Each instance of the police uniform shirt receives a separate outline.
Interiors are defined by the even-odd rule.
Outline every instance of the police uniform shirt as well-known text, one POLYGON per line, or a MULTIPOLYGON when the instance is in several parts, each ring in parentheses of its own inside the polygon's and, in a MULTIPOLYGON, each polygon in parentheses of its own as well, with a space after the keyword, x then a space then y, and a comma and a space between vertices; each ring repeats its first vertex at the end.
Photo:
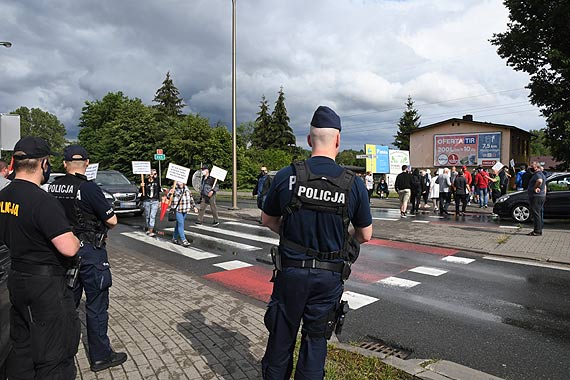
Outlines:
POLYGON ((78 197, 80 201, 79 205, 81 209, 94 215, 101 221, 105 221, 114 216, 115 215, 112 207, 109 202, 105 197, 102 190, 96 183, 90 181, 86 181, 81 184, 78 197))
MULTIPOLYGON (((286 238, 298 244, 324 252, 339 251, 344 241, 344 228, 341 216, 330 213, 317 212, 301 208, 300 210, 291 214, 283 226, 283 230, 286 238)), ((292 198, 296 178, 292 167, 288 166, 277 173, 272 182, 263 206, 263 212, 271 216, 277 217, 282 215, 282 209, 289 204, 292 198)), ((372 221, 367 192, 364 182, 355 178, 348 200, 348 213, 353 226, 357 228, 362 228, 370 226, 372 221)), ((337 177, 343 172, 343 168, 336 164, 334 160, 321 156, 316 156, 306 160, 312 173, 326 176, 337 177)), ((283 255, 291 259, 300 260, 313 259, 307 255, 282 246, 280 250, 283 255)))
POLYGON ((43 265, 66 266, 67 260, 64 256, 60 254, 51 242, 52 239, 67 232, 71 232, 71 228, 62 206, 59 201, 35 184, 24 180, 15 179, 12 183, 0 192, 0 238, 10 249, 12 261, 29 265, 43 265))

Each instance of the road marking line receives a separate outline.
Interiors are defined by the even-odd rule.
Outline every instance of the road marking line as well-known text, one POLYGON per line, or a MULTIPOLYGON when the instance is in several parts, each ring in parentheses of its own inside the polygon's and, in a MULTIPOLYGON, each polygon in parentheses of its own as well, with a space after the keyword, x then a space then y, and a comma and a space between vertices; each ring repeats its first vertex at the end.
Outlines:
POLYGON ((423 274, 437 277, 442 275, 448 272, 448 271, 430 267, 421 266, 408 270, 411 272, 423 274))
POLYGON ((419 244, 394 241, 382 239, 372 239, 365 244, 369 245, 373 245, 392 248, 403 250, 405 250, 445 256, 457 254, 459 251, 455 249, 451 249, 424 245, 419 244))
POLYGON ((218 257, 219 255, 200 250, 195 248, 187 247, 183 247, 172 243, 147 236, 141 232, 123 232, 122 235, 150 244, 163 249, 171 251, 196 260, 200 260, 218 257))
POLYGON ((274 245, 279 245, 279 239, 261 236, 254 235, 246 233, 243 233, 235 231, 225 230, 219 227, 210 227, 202 225, 195 225, 191 227, 198 229, 213 232, 215 232, 219 234, 237 237, 243 238, 245 239, 268 243, 274 245))
POLYGON ((226 270, 230 270, 239 269, 252 266, 254 265, 237 260, 234 260, 232 261, 215 264, 213 266, 219 267, 226 270))
POLYGON ((400 220, 401 219, 391 218, 375 217, 371 218, 374 220, 394 221, 400 220))
POLYGON ((237 222, 231 221, 233 222, 225 222, 224 225, 234 225, 242 227, 244 227, 257 230, 259 231, 263 231, 266 232, 271 230, 267 227, 245 223, 237 222))
POLYGON ((384 285, 398 287, 404 288, 408 288, 408 289, 418 285, 422 283, 410 280, 404 279, 403 279, 396 277, 388 277, 388 278, 378 281, 377 283, 384 285))
POLYGON ((368 296, 354 292, 349 291, 345 291, 343 294, 341 299, 347 301, 351 310, 355 310, 375 302, 379 299, 372 297, 368 296))
MULTIPOLYGON (((231 247, 237 249, 247 251, 261 250, 263 248, 242 243, 236 242, 232 240, 224 239, 208 235, 207 236, 202 234, 197 233, 185 230, 185 234, 194 238, 201 238, 231 247)), ((164 231, 174 231, 174 228, 165 228, 164 231)))
POLYGON ((475 261, 475 259, 472 259, 454 256, 448 256, 441 259, 444 261, 445 261, 458 264, 469 264, 475 261))
POLYGON ((414 223, 422 223, 427 224, 431 222, 429 221, 415 220, 411 222, 414 223))
POLYGON ((556 269, 566 271, 570 271, 570 267, 568 266, 561 265, 549 263, 545 263, 529 260, 530 261, 519 259, 494 256, 484 256, 483 259, 502 262, 525 265, 530 266, 541 267, 551 269, 556 269))
POLYGON ((519 229, 519 227, 515 226, 501 226, 503 225, 499 226, 499 228, 510 229, 519 229))
POLYGON ((429 216, 429 218, 442 219, 446 218, 445 217, 441 216, 429 216))

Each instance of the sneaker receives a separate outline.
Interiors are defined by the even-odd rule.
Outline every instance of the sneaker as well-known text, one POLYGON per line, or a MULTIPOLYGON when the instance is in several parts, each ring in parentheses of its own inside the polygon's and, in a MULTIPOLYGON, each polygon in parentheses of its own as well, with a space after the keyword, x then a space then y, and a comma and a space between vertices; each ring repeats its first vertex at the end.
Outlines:
POLYGON ((185 247, 186 247, 190 246, 190 242, 186 240, 182 241, 181 245, 185 247))
POLYGON ((176 239, 172 239, 172 243, 175 244, 179 244, 179 241, 176 239))
POLYGON ((406 218, 406 214, 402 212, 401 211, 401 216, 402 218, 406 218))
POLYGON ((471 202, 468 202, 467 205, 470 206, 472 205, 471 202))
POLYGON ((147 230, 145 233, 147 234, 145 235, 149 235, 150 233, 151 232, 147 230))
POLYGON ((488 208, 488 205, 484 205, 484 208, 488 208))
POLYGON ((217 227, 215 226, 219 226, 220 223, 217 221, 215 222, 213 222, 212 226, 217 227))
POLYGON ((155 237, 157 235, 153 232, 151 232, 147 234, 149 235, 147 236, 151 237, 155 237))
POLYGON ((96 361, 92 363, 90 367, 91 371, 96 372, 123 364, 128 358, 126 353, 120 352, 112 352, 108 358, 104 360, 96 361))

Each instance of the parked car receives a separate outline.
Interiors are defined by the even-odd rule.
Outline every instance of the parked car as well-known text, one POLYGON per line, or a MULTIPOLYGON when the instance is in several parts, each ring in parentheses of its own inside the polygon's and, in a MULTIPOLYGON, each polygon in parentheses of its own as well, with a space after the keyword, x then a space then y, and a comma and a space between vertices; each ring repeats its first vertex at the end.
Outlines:
POLYGON ((139 189, 135 184, 127 179, 124 175, 117 171, 111 170, 107 171, 98 171, 94 182, 101 187, 106 198, 112 206, 115 214, 121 214, 134 213, 136 216, 142 214, 143 210, 140 196, 139 189))
MULTIPOLYGON (((559 219, 570 219, 570 173, 556 173, 547 178, 547 190, 546 201, 544 207, 544 218, 559 219)), ((509 217, 518 222, 527 222, 531 219, 530 205, 527 191, 523 190, 507 194, 498 199, 493 208, 493 212, 501 217, 509 217)))
POLYGON ((7 278, 10 265, 10 257, 8 248, 4 245, 0 245, 0 379, 4 380, 6 377, 5 369, 6 359, 10 350, 9 335, 9 330, 10 324, 9 319, 10 306, 9 293, 7 287, 7 278))

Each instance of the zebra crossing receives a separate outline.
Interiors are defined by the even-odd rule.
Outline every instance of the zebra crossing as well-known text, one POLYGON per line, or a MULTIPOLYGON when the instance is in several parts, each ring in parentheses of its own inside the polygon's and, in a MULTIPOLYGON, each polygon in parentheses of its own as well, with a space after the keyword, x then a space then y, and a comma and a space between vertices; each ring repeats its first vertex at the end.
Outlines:
MULTIPOLYGON (((198 261, 211 265, 211 272, 202 277, 263 301, 268 301, 273 285, 268 281, 271 277, 273 268, 256 262, 255 255, 267 251, 267 245, 278 245, 279 239, 265 227, 234 221, 227 221, 216 227, 205 225, 193 225, 185 230, 185 234, 199 242, 201 238, 218 246, 225 246, 231 251, 239 251, 244 260, 238 260, 233 257, 229 259, 225 253, 218 251, 214 252, 197 244, 185 248, 167 240, 148 236, 139 229, 120 233, 124 236, 198 261)), ((367 251, 378 250, 374 247, 384 247, 397 250, 411 250, 415 252, 439 256, 436 260, 441 260, 443 267, 422 265, 408 268, 400 265, 389 266, 377 273, 366 273, 375 270, 364 259, 359 266, 359 260, 353 267, 353 275, 345 285, 345 291, 342 298, 348 301, 350 308, 354 310, 371 304, 380 300, 371 294, 365 294, 362 286, 351 287, 359 282, 369 286, 379 286, 396 290, 406 290, 421 285, 422 280, 405 278, 407 273, 427 278, 437 278, 449 272, 449 265, 467 265, 473 263, 475 259, 455 256, 457 250, 375 239, 363 246, 362 260, 367 251), (360 292, 355 292, 355 287, 360 292)), ((166 228, 166 232, 172 232, 174 228, 166 228)))

